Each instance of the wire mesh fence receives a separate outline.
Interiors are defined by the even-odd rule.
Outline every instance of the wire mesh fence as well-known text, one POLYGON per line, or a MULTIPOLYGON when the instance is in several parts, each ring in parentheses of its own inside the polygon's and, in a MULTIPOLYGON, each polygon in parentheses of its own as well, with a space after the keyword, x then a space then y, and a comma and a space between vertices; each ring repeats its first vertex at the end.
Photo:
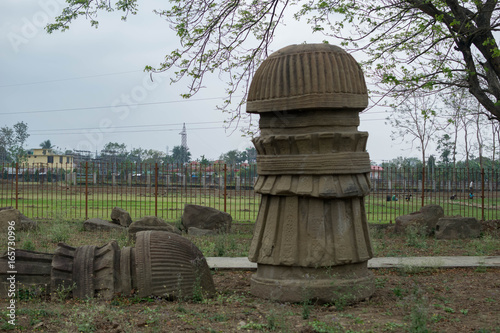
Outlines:
MULTIPOLYGON (((133 219, 149 215, 155 215, 167 221, 174 221, 181 218, 185 204, 194 204, 206 206, 230 213, 235 221, 255 221, 260 203, 260 196, 254 192, 253 185, 257 176, 257 165, 201 164, 197 163, 185 164, 135 164, 97 163, 85 162, 76 167, 68 164, 34 164, 30 165, 8 164, 0 165, 0 207, 11 206, 20 210, 26 216, 37 219, 49 219, 57 212, 64 211, 67 217, 76 219, 100 218, 109 220, 112 208, 118 206, 128 211, 133 219)), ((368 222, 393 223, 396 217, 418 211, 423 204, 440 204, 444 209, 445 215, 471 217, 487 220, 498 219, 499 184, 499 172, 494 170, 476 170, 445 168, 437 168, 425 171, 414 168, 388 168, 371 174, 372 189, 370 194, 364 199, 368 222)))

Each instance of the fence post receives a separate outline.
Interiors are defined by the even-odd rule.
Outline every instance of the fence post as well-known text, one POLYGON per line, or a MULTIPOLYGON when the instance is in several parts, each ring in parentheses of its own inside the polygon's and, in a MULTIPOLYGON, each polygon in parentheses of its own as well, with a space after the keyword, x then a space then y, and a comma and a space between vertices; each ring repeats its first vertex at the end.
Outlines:
POLYGON ((19 166, 17 162, 16 161, 15 173, 16 171, 15 182, 16 180, 15 193, 16 191, 15 198, 15 208, 18 209, 18 174, 19 166))
POLYGON ((157 212, 158 206, 158 164, 156 161, 155 166, 155 216, 158 216, 157 212))
POLYGON ((88 217, 88 161, 86 161, 85 166, 85 218, 87 221, 88 217))
POLYGON ((226 201, 227 195, 227 167, 225 163, 224 166, 224 212, 226 212, 227 206, 227 199, 226 201))
POLYGON ((481 200, 482 198, 481 202, 482 212, 481 217, 482 215, 482 221, 486 220, 485 219, 484 215, 485 211, 485 205, 484 200, 485 196, 484 193, 485 181, 484 168, 481 168, 481 187, 482 191, 481 200))

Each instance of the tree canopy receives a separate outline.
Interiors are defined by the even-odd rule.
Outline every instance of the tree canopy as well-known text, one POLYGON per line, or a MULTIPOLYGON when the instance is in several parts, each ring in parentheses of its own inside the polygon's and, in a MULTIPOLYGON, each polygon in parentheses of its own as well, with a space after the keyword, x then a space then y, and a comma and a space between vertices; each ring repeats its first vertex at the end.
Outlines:
MULTIPOLYGON (((364 70, 379 88, 383 95, 405 95, 410 91, 418 89, 432 93, 438 90, 456 87, 466 88, 481 104, 491 118, 500 119, 500 52, 495 36, 499 26, 499 10, 496 0, 388 0, 363 1, 341 0, 268 0, 264 1, 222 0, 197 1, 193 0, 170 0, 167 9, 155 11, 167 21, 180 39, 181 47, 166 55, 164 61, 157 66, 146 66, 146 70, 156 72, 172 70, 172 81, 188 78, 191 84, 183 96, 188 97, 200 90, 205 74, 217 72, 228 77, 227 98, 222 108, 230 108, 232 94, 237 91, 247 92, 249 82, 256 68, 267 55, 277 26, 289 19, 286 9, 295 7, 295 20, 305 19, 313 31, 325 34, 329 42, 339 43, 349 51, 362 50, 369 57, 363 62, 364 70)), ((72 21, 81 16, 89 18, 92 26, 98 27, 97 15, 99 11, 122 11, 124 20, 130 14, 137 14, 139 0, 118 0, 114 3, 106 0, 67 0, 68 4, 54 22, 46 27, 48 32, 68 29, 72 21)), ((232 111, 239 115, 241 102, 232 111)))
POLYGON ((26 141, 29 136, 28 131, 28 125, 22 121, 15 124, 10 128, 7 126, 0 128, 0 159, 4 161, 8 161, 21 162, 25 159, 26 155, 26 150, 24 149, 24 145, 26 141))

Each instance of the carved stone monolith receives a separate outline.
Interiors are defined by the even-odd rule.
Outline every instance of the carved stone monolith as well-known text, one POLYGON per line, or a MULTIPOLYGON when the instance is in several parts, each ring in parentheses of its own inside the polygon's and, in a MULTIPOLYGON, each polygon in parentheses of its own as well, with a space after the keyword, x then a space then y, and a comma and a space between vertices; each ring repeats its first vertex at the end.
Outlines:
POLYGON ((299 302, 310 299, 326 302, 344 301, 353 302, 369 297, 374 291, 374 278, 367 268, 367 261, 373 257, 363 199, 370 191, 370 162, 366 147, 368 133, 358 131, 359 112, 366 108, 368 101, 367 89, 362 71, 353 57, 338 47, 326 44, 305 44, 288 46, 270 55, 257 70, 250 87, 247 102, 247 112, 260 114, 260 136, 253 140, 257 153, 258 178, 254 190, 261 194, 262 198, 248 259, 258 264, 257 273, 251 278, 251 291, 255 296, 282 301, 299 302))

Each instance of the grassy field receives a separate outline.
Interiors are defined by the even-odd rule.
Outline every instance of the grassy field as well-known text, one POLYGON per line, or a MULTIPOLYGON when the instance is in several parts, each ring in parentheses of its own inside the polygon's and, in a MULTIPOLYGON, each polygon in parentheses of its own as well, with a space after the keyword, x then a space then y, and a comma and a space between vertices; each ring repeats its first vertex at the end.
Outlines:
MULTIPOLYGON (((54 211, 64 211, 67 217, 72 219, 99 218, 108 219, 113 207, 118 206, 128 211, 134 219, 149 215, 155 215, 155 210, 158 216, 167 221, 173 222, 181 217, 185 204, 196 204, 212 207, 229 213, 237 221, 255 221, 261 199, 250 190, 228 190, 225 202, 223 190, 213 188, 209 189, 193 188, 159 188, 157 197, 155 194, 155 189, 151 187, 123 187, 119 186, 95 187, 89 186, 87 196, 83 187, 67 187, 62 184, 43 186, 29 184, 18 187, 17 206, 27 217, 38 219, 50 219, 54 211)), ((394 222, 397 216, 408 214, 420 210, 422 202, 421 198, 416 194, 408 201, 404 200, 404 196, 400 195, 398 201, 386 201, 386 194, 382 192, 374 192, 365 198, 365 205, 368 221, 376 223, 389 223, 394 222)), ((429 192, 424 199, 424 205, 431 204, 438 204, 442 206, 447 216, 461 216, 482 219, 483 215, 482 201, 478 193, 472 201, 464 195, 460 195, 454 200, 449 200, 449 193, 437 193, 429 192)), ((500 219, 500 198, 496 192, 487 192, 489 196, 484 199, 484 220, 500 219)), ((0 186, 0 207, 11 206, 16 207, 15 188, 7 186, 0 186)))

